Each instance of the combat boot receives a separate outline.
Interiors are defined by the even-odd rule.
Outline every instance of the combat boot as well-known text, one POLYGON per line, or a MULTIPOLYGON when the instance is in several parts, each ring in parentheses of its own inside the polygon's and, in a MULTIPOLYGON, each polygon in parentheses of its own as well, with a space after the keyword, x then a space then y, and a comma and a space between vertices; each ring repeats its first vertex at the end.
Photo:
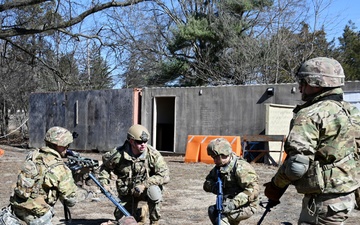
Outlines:
POLYGON ((148 207, 148 205, 147 204, 143 204, 145 205, 141 206, 139 214, 139 219, 138 223, 139 225, 143 225, 146 224, 148 212, 149 212, 148 207))

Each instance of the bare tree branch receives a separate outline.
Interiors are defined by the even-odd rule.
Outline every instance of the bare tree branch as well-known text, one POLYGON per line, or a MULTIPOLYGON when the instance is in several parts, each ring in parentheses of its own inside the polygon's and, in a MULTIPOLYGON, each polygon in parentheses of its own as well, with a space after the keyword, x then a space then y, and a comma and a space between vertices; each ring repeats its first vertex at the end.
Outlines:
MULTIPOLYGON (((109 8, 116 7, 125 7, 129 6, 143 2, 150 1, 148 0, 129 0, 124 2, 114 1, 110 1, 105 3, 92 6, 88 9, 78 14, 78 16, 62 21, 57 21, 55 24, 52 20, 49 24, 49 21, 45 21, 44 20, 42 24, 38 24, 37 28, 29 28, 25 26, 24 27, 16 25, 14 27, 10 27, 2 26, 0 32, 0 39, 4 39, 10 37, 24 35, 35 34, 42 33, 47 31, 56 30, 67 28, 75 25, 79 23, 89 16, 96 13, 109 8)), ((24 6, 29 6, 46 2, 50 0, 23 0, 21 1, 15 1, 7 3, 0 5, 0 12, 3 11, 24 6)))
POLYGON ((2 12, 11 9, 25 6, 29 6, 39 4, 44 2, 53 1, 51 0, 18 0, 16 1, 7 1, 3 4, 0 4, 0 12, 2 12))
POLYGON ((19 45, 8 39, 6 41, 8 42, 15 47, 26 53, 30 56, 35 58, 47 68, 55 74, 56 74, 56 76, 60 78, 64 83, 69 84, 69 83, 61 74, 58 69, 52 66, 47 63, 42 59, 38 57, 34 54, 30 52, 26 49, 19 45))

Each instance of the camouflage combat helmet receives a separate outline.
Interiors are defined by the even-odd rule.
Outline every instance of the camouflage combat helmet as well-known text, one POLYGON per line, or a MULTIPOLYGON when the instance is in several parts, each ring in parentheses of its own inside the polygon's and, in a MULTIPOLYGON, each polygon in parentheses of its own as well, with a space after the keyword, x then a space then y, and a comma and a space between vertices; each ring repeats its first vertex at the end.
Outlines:
POLYGON ((334 59, 330 58, 322 57, 318 57, 306 61, 302 64, 298 71, 296 76, 299 81, 303 79, 312 87, 339 87, 344 85, 345 75, 342 67, 340 63, 334 59))
POLYGON ((68 130, 62 127, 54 126, 47 131, 45 137, 45 141, 56 145, 59 146, 63 146, 63 147, 67 146, 73 142, 73 137, 72 133, 68 130))
POLYGON ((148 131, 144 126, 138 124, 134 124, 136 125, 131 126, 128 131, 127 136, 128 139, 131 139, 141 141, 148 141, 150 137, 150 135, 148 131))
POLYGON ((224 138, 218 138, 213 140, 208 144, 207 149, 207 151, 208 155, 212 156, 221 155, 230 155, 232 152, 232 148, 229 142, 224 138))

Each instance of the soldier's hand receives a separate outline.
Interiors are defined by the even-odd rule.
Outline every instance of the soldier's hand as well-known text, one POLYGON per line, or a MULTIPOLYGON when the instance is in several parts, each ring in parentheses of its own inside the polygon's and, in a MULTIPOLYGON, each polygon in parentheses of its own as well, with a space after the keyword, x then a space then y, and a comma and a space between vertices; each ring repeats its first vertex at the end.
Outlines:
POLYGON ((218 185, 216 184, 212 186, 211 191, 213 194, 217 195, 218 193, 218 185))
POLYGON ((265 189, 264 193, 266 197, 274 203, 280 204, 280 199, 286 190, 288 186, 281 188, 276 186, 273 181, 271 181, 269 182, 264 184, 265 188, 265 189))
POLYGON ((223 213, 229 213, 236 208, 234 202, 232 200, 228 200, 224 202, 223 203, 222 205, 223 209, 223 213))
POLYGON ((270 209, 274 207, 279 204, 280 204, 280 201, 274 201, 270 199, 269 198, 268 204, 267 202, 266 208, 269 208, 270 209))
POLYGON ((135 197, 139 197, 144 191, 145 189, 145 185, 141 184, 139 185, 137 185, 134 189, 134 195, 135 197))

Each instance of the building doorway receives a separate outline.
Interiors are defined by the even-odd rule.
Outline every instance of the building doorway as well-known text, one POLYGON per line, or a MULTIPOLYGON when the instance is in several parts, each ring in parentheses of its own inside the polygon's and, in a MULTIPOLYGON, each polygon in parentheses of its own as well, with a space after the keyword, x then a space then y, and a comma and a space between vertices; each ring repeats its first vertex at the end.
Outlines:
POLYGON ((175 135, 175 97, 171 96, 162 96, 160 97, 155 97, 154 100, 153 124, 153 144, 156 149, 160 151, 174 152, 175 135))

